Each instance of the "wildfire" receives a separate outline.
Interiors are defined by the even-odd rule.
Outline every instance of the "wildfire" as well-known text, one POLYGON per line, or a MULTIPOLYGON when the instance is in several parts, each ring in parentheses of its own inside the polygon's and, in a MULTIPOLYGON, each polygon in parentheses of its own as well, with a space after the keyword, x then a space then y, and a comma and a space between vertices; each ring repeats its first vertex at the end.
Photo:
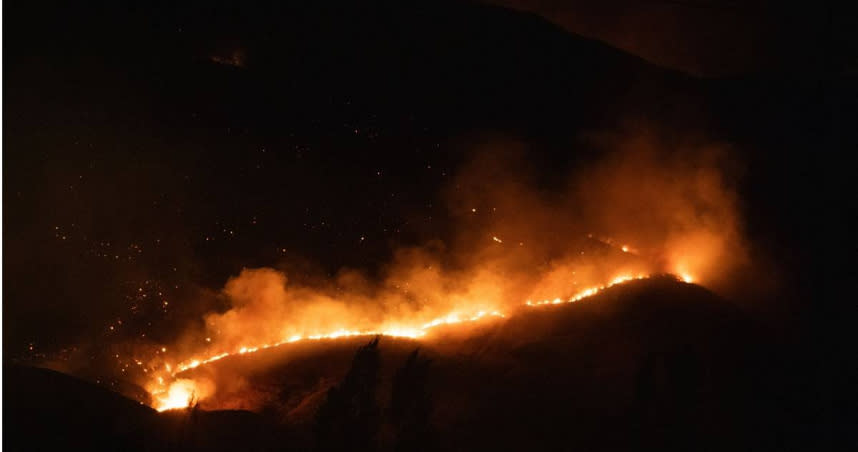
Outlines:
POLYGON ((581 291, 567 299, 556 298, 549 300, 534 301, 528 300, 525 304, 528 306, 538 306, 552 304, 573 303, 594 295, 612 286, 633 280, 640 279, 644 279, 650 277, 647 275, 638 275, 636 276, 622 275, 615 278, 605 285, 591 287, 581 291))
MULTIPOLYGON (((176 378, 180 373, 232 356, 249 354, 295 342, 313 340, 328 340, 364 336, 383 336, 418 340, 425 337, 431 329, 443 325, 451 325, 475 322, 491 318, 506 318, 508 315, 498 310, 481 310, 466 314, 460 311, 436 318, 419 326, 399 326, 376 330, 351 330, 343 329, 319 334, 293 335, 278 342, 246 346, 242 346, 232 352, 223 352, 203 358, 192 358, 174 365, 165 364, 163 373, 150 383, 149 389, 153 399, 153 407, 160 411, 183 408, 187 407, 213 393, 213 384, 184 378, 176 378)), ((650 278, 645 273, 635 275, 619 275, 605 284, 584 289, 568 298, 557 298, 534 301, 528 299, 522 306, 523 308, 570 303, 574 303, 593 296, 610 287, 630 281, 650 278)), ((690 275, 683 273, 676 277, 687 283, 694 281, 690 275)))
POLYGON ((306 340, 323 340, 364 336, 381 336, 401 338, 417 339, 427 334, 427 330, 440 325, 445 325, 476 321, 488 316, 499 317, 507 317, 499 311, 479 311, 466 317, 456 313, 452 313, 444 317, 438 318, 426 323, 418 328, 392 328, 380 330, 347 330, 343 329, 324 334, 302 335, 294 335, 282 341, 250 347, 244 346, 232 353, 225 352, 202 359, 194 359, 177 364, 172 376, 191 369, 234 355, 242 355, 276 347, 286 344, 306 340))

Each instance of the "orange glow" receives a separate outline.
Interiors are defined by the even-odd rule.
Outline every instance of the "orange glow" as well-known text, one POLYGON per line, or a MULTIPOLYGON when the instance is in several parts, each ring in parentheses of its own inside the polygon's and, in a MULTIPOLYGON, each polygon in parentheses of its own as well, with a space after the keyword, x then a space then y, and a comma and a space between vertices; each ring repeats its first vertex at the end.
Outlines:
MULTIPOLYGON (((177 378, 179 374, 231 356, 250 354, 262 350, 274 348, 285 344, 311 340, 334 340, 340 338, 367 336, 382 336, 420 340, 429 334, 432 329, 444 325, 453 325, 483 321, 493 318, 506 318, 507 314, 495 309, 483 309, 475 311, 458 310, 417 325, 407 325, 403 322, 386 328, 366 330, 358 330, 340 329, 323 333, 303 334, 295 334, 275 342, 240 346, 231 352, 221 352, 205 357, 192 357, 173 365, 165 364, 166 372, 154 375, 147 387, 152 396, 153 407, 160 411, 187 407, 192 403, 202 400, 214 393, 214 383, 183 378, 177 378)), ((630 281, 648 278, 646 274, 623 274, 615 277, 605 284, 586 288, 578 291, 570 297, 539 300, 528 300, 521 306, 525 308, 577 302, 597 294, 610 287, 630 281)), ((678 278, 689 283, 693 280, 688 274, 679 274, 678 278)))
POLYGON ((540 301, 534 301, 528 300, 526 303, 527 306, 532 306, 551 305, 567 303, 573 303, 594 295, 612 286, 633 280, 648 278, 648 275, 642 275, 635 275, 637 276, 626 275, 622 275, 614 278, 608 283, 604 285, 591 287, 583 290, 565 300, 560 298, 542 300, 540 301))
POLYGON ((244 346, 232 353, 225 352, 201 359, 196 358, 181 362, 175 366, 176 372, 170 372, 172 376, 230 356, 254 353, 258 351, 277 347, 288 343, 292 343, 304 340, 324 340, 364 336, 382 336, 400 338, 418 339, 426 335, 428 329, 441 325, 446 325, 477 321, 486 317, 496 317, 503 318, 507 316, 498 311, 478 311, 478 312, 465 316, 456 313, 452 313, 444 317, 434 319, 417 328, 407 327, 394 327, 382 330, 338 330, 323 334, 299 335, 294 335, 284 340, 268 344, 261 344, 253 346, 244 346))
MULTIPOLYGON (((153 407, 159 411, 163 411, 175 409, 185 408, 199 400, 210 395, 211 385, 188 379, 177 379, 170 384, 167 389, 159 388, 155 389, 151 392, 154 403, 153 407)), ((159 385, 163 387, 163 382, 159 385)))
MULTIPOLYGON (((245 269, 227 281, 219 294, 226 306, 201 299, 199 318, 171 344, 156 344, 160 351, 146 361, 145 381, 157 408, 187 405, 188 385, 172 386, 185 377, 199 386, 198 375, 221 370, 204 366, 231 356, 247 355, 291 343, 381 335, 428 342, 445 327, 464 333, 478 325, 507 318, 525 310, 579 302, 612 286, 656 275, 673 274, 678 282, 712 285, 712 290, 749 262, 736 193, 721 165, 733 166, 717 145, 707 149, 674 149, 674 142, 646 132, 600 136, 596 141, 607 148, 603 158, 575 169, 564 192, 529 188, 529 163, 517 149, 491 146, 461 166, 443 194, 453 220, 461 222, 450 239, 394 249, 390 259, 371 273, 359 268, 341 268, 334 274, 288 274, 271 268, 245 269)), ((209 396, 214 406, 229 390, 225 383, 216 399, 214 385, 194 389, 194 397, 204 403, 209 396)))

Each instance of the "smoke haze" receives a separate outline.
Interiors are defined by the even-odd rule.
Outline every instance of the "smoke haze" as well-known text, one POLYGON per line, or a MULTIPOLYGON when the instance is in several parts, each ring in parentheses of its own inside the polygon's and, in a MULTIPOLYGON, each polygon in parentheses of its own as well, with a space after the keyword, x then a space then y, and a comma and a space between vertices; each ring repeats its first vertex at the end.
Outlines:
POLYGON ((524 157, 523 146, 500 140, 477 150, 442 193, 456 224, 456 234, 448 244, 437 241, 395 250, 389 263, 375 276, 358 269, 344 268, 331 278, 291 278, 289 274, 275 268, 247 268, 228 280, 222 291, 227 307, 203 315, 204 328, 190 328, 175 359, 187 361, 187 356, 208 356, 339 331, 400 331, 408 335, 434 319, 454 316, 467 318, 479 312, 509 312, 528 300, 568 298, 587 288, 605 284, 618 277, 669 273, 717 290, 749 261, 742 233, 741 217, 734 185, 738 171, 725 146, 668 142, 647 131, 638 131, 632 134, 593 136, 592 141, 606 150, 598 160, 580 166, 562 180, 565 190, 542 190, 524 157))

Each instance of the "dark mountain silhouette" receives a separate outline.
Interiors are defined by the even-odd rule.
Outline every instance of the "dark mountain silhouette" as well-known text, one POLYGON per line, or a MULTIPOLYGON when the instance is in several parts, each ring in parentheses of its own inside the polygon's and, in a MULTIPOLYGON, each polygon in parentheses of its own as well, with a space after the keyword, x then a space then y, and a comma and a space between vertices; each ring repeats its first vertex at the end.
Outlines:
MULTIPOLYGON (((378 440, 382 450, 393 446, 397 430, 419 436, 408 424, 430 415, 420 422, 442 450, 621 450, 658 448, 664 450, 789 450, 802 448, 801 432, 787 430, 801 410, 791 356, 767 338, 767 333, 728 302, 701 288, 667 278, 625 284, 575 304, 531 310, 469 332, 451 327, 421 345, 421 354, 432 360, 431 373, 416 368, 413 341, 382 338, 377 345, 381 367, 353 354, 362 339, 293 344, 269 351, 226 359, 194 372, 229 380, 240 374, 252 388, 241 393, 266 402, 253 413, 186 410, 162 414, 76 379, 41 369, 10 368, 5 375, 6 414, 17 421, 3 432, 8 445, 77 444, 146 451, 179 445, 186 450, 270 449, 275 447, 304 449, 313 448, 314 425, 325 410, 355 417, 352 427, 385 412, 378 440), (377 371, 378 386, 376 400, 382 410, 350 409, 350 403, 373 404, 361 398, 363 377, 377 371), (431 413, 426 413, 425 396, 432 399, 431 413)), ((228 403, 230 394, 220 394, 208 403, 228 403)))
POLYGON ((47 369, 4 365, 3 396, 4 424, 3 449, 11 451, 54 450, 203 451, 253 450, 257 451, 280 450, 279 430, 258 415, 244 411, 218 411, 184 410, 160 414, 148 407, 97 385, 47 369))
POLYGON ((5 422, 4 428, 3 447, 8 450, 58 450, 71 447, 83 450, 104 450, 113 449, 136 450, 154 450, 163 449, 162 438, 154 434, 159 421, 157 412, 146 406, 103 388, 67 375, 46 369, 11 366, 3 366, 3 406, 5 422))

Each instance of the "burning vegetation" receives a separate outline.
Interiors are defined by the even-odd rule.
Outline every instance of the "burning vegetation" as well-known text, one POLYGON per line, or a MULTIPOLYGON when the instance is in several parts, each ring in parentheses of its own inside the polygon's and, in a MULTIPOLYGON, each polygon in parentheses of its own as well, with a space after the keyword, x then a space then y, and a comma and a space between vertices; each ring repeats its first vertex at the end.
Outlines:
POLYGON ((506 149, 478 154, 457 176, 444 194, 458 226, 456 236, 449 244, 433 241, 421 246, 398 249, 377 278, 355 269, 343 269, 331 278, 305 281, 274 268, 245 269, 227 282, 221 294, 228 306, 207 312, 176 342, 147 358, 139 358, 153 407, 163 411, 205 401, 218 390, 213 381, 189 376, 185 372, 234 355, 244 355, 289 343, 359 336, 387 336, 431 341, 433 328, 448 324, 464 331, 476 324, 514 316, 521 310, 581 301, 608 287, 653 275, 670 274, 682 281, 716 288, 747 261, 735 195, 724 175, 724 152, 712 147, 665 153, 662 144, 647 134, 630 140, 598 139, 616 150, 603 160, 587 166, 562 183, 567 187, 560 195, 539 190, 540 183, 521 171, 526 166, 518 151, 506 149))

